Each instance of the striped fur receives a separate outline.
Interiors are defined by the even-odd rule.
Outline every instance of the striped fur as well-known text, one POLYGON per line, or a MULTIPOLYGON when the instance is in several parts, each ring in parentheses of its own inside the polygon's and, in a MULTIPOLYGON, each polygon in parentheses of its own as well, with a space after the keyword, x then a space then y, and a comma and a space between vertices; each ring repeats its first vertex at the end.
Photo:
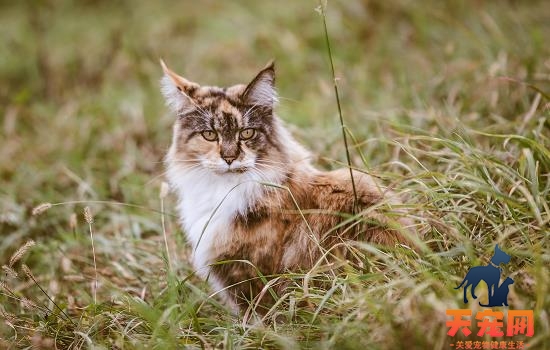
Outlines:
MULTIPOLYGON (((382 204, 393 205, 401 203, 398 198, 366 174, 355 172, 359 204, 365 213, 365 222, 353 230, 342 228, 334 229, 342 220, 342 216, 334 214, 352 212, 354 198, 348 170, 325 172, 315 169, 310 163, 310 155, 290 134, 273 111, 277 101, 274 64, 270 62, 248 85, 237 85, 226 88, 200 86, 174 73, 162 63, 165 75, 162 81, 162 90, 168 105, 177 116, 173 129, 173 141, 166 158, 168 179, 179 200, 178 209, 182 224, 193 250, 193 263, 200 276, 209 280, 216 291, 221 290, 226 301, 237 310, 245 306, 256 297, 263 295, 260 305, 269 305, 272 301, 269 293, 261 293, 264 284, 258 276, 276 275, 288 271, 303 271, 311 268, 325 250, 344 240, 361 239, 383 244, 393 244, 404 239, 399 232, 388 228, 386 217, 373 209, 382 204), (302 215, 298 209, 308 212, 302 215)), ((397 221, 404 226, 410 226, 410 221, 404 218, 397 221)))

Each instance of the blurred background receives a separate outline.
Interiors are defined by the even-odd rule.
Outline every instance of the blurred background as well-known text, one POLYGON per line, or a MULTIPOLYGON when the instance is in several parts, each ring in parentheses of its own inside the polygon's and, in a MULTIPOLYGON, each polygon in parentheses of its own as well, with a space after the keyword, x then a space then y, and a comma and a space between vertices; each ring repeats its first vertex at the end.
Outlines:
MULTIPOLYGON (((163 287, 162 232, 159 213, 159 188, 163 178, 163 157, 170 144, 173 116, 168 111, 159 91, 160 57, 177 73, 200 84, 221 86, 247 82, 272 58, 276 60, 277 86, 281 99, 277 111, 298 139, 314 152, 317 166, 326 169, 342 166, 345 156, 318 1, 211 1, 94 1, 42 0, 38 1, 0 1, 0 264, 5 264, 11 254, 29 238, 39 241, 26 261, 54 294, 86 297, 93 274, 86 224, 82 216, 83 205, 91 206, 96 222, 100 273, 113 286, 102 291, 114 294, 115 284, 131 295, 143 296, 144 278, 152 296, 163 287), (59 203, 40 216, 32 216, 32 208, 43 202, 59 203), (125 207, 94 203, 89 201, 123 202, 125 207)), ((416 198, 430 197, 422 202, 437 206, 436 215, 453 217, 460 234, 444 236, 453 230, 433 229, 441 251, 483 240, 492 249, 492 238, 518 222, 518 231, 544 235, 543 216, 550 165, 543 146, 548 146, 550 77, 550 2, 546 0, 438 1, 388 0, 337 0, 327 2, 327 22, 345 122, 353 135, 353 164, 395 182, 400 189, 412 189, 416 198), (525 179, 525 188, 537 198, 539 226, 533 226, 533 214, 522 197, 503 210, 498 200, 525 179), (533 155, 521 149, 535 143, 516 144, 482 136, 486 133, 513 134, 540 142, 533 155), (456 184, 456 193, 472 195, 468 200, 440 197, 456 184), (512 180, 497 178, 493 168, 502 164, 512 180), (468 188, 473 179, 481 184, 477 189, 468 188), (494 155, 490 165, 480 163, 494 155), (441 177, 432 181, 431 170, 441 177), (411 174, 405 182, 400 174, 411 174)), ((423 312, 399 313, 399 317, 374 320, 393 332, 392 339, 410 339, 407 315, 417 315, 416 326, 435 319, 430 305, 423 312)), ((433 284, 442 290, 440 278, 453 268, 458 277, 470 266, 458 257, 452 265, 432 264, 442 270, 433 273, 433 284)), ((177 243, 180 261, 186 262, 185 244, 175 218, 168 216, 167 231, 177 243)), ((342 343, 362 339, 364 319, 358 319, 358 333, 340 333, 342 343)), ((386 302, 366 306, 387 308, 396 305, 391 293, 380 292, 386 302)), ((441 304, 450 305, 459 295, 450 289, 441 304)), ((518 245, 538 240, 525 234, 518 239, 518 245)), ((488 254, 467 250, 473 260, 488 254)), ((167 198, 166 211, 173 212, 173 198, 167 198)), ((370 339, 386 341, 385 334, 370 339)), ((19 291, 30 285, 18 283, 19 291)), ((25 312, 13 305, 12 312, 25 312)), ((463 251, 452 253, 462 258, 463 251)), ((436 325, 433 332, 445 329, 436 325)), ((9 327, 0 328, 11 334, 9 327)))
MULTIPOLYGON (((344 160, 321 18, 315 1, 40 1, 1 2, 0 109, 2 144, 0 148, 0 201, 3 223, 19 225, 31 206, 44 201, 57 202, 73 199, 108 199, 145 204, 159 185, 152 180, 162 173, 162 157, 170 142, 172 116, 168 114, 159 91, 160 57, 174 70, 197 83, 222 86, 247 81, 272 57, 277 61, 277 86, 281 97, 279 115, 291 124, 298 138, 322 156, 344 160)), ((500 121, 516 118, 528 108, 530 90, 523 84, 502 80, 508 77, 547 88, 550 71, 550 4, 546 1, 328 1, 327 19, 345 118, 359 140, 383 136, 387 124, 395 120, 425 130, 443 122, 443 130, 450 131, 464 123, 497 128, 500 121)), ((376 163, 384 159, 384 150, 364 148, 368 158, 376 163)))

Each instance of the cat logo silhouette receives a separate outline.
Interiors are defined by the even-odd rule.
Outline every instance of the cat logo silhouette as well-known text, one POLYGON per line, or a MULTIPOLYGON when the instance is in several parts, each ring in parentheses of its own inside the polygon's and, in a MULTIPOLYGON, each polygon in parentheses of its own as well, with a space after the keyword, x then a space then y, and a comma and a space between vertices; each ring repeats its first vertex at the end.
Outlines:
POLYGON ((500 266, 501 263, 505 264, 509 263, 511 257, 499 248, 498 243, 495 247, 494 254, 490 261, 490 265, 472 267, 468 272, 461 283, 454 289, 458 289, 464 286, 463 293, 463 297, 464 303, 468 303, 467 292, 468 287, 471 287, 470 291, 472 298, 477 299, 475 292, 475 289, 482 280, 487 284, 488 290, 488 304, 479 304, 484 307, 503 306, 508 306, 507 299, 509 291, 509 286, 514 283, 513 279, 508 277, 499 285, 502 270, 500 266))

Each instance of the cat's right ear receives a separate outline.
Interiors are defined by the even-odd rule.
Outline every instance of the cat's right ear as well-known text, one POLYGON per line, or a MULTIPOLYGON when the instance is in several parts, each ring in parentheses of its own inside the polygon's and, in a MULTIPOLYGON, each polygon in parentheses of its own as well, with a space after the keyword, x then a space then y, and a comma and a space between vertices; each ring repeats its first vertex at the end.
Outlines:
POLYGON ((192 99, 193 93, 201 86, 184 78, 170 70, 166 65, 162 59, 160 61, 164 74, 163 78, 161 80, 161 91, 166 101, 167 106, 177 113, 185 113, 185 111, 190 110, 194 108, 194 103, 192 99))

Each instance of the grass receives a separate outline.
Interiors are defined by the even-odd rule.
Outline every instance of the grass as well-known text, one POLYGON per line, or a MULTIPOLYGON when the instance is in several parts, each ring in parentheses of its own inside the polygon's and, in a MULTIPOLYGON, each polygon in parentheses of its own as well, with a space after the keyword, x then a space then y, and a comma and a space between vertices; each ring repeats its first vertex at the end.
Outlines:
POLYGON ((397 0, 384 2, 329 1, 326 14, 342 111, 349 134, 351 165, 382 179, 407 196, 424 238, 419 253, 399 246, 380 250, 359 241, 356 247, 364 263, 361 267, 343 263, 332 270, 321 264, 307 275, 285 274, 291 286, 263 323, 232 315, 194 274, 189 264, 190 250, 173 214, 174 198, 162 192, 163 156, 169 145, 172 119, 159 95, 159 57, 193 81, 222 85, 249 80, 271 57, 276 58, 281 102, 278 113, 291 124, 293 133, 317 155, 318 166, 325 169, 347 166, 322 23, 314 1, 154 2, 20 2, 0 5, 3 34, 0 38, 0 107, 2 142, 0 149, 0 264, 6 266, 0 281, 0 348, 88 348, 92 349, 251 348, 448 349, 445 309, 465 308, 455 288, 471 266, 487 263, 497 242, 513 257, 502 273, 515 279, 509 299, 511 309, 532 309, 535 313, 535 337, 526 340, 530 349, 550 349, 550 280, 549 276, 550 168, 550 51, 546 38, 550 32, 550 5, 543 1, 417 2, 397 0), (41 203, 51 203, 35 216, 31 211, 41 203), (93 214, 93 221, 83 217, 86 206, 93 214), (32 239, 25 253, 16 251, 32 239))

